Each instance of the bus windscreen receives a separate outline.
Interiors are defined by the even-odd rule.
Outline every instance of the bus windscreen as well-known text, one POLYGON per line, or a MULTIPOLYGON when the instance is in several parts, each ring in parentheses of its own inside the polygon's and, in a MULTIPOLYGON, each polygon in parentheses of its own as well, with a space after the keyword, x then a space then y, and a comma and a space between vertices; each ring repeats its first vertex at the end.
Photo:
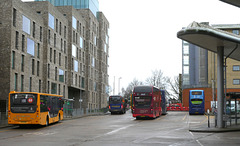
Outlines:
POLYGON ((151 104, 151 101, 152 97, 150 96, 142 96, 138 97, 139 96, 135 97, 134 96, 135 104, 134 106, 137 108, 149 108, 151 104))
POLYGON ((36 107, 37 101, 37 95, 35 94, 11 94, 10 100, 11 108, 11 112, 16 113, 32 113, 36 112, 37 105, 36 107))

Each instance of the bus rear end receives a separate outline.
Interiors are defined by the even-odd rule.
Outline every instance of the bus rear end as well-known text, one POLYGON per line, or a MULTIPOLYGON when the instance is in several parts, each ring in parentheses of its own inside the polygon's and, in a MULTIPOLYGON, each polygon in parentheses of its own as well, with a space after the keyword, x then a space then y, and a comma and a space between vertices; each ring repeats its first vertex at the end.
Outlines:
POLYGON ((111 114, 116 113, 122 113, 122 114, 126 112, 126 106, 124 98, 121 96, 110 96, 109 99, 109 112, 110 110, 111 114))
POLYGON ((39 124, 40 120, 39 115, 39 107, 37 106, 38 98, 38 94, 30 93, 22 93, 10 92, 9 97, 8 116, 8 124, 18 125, 25 124, 39 124))
POLYGON ((156 118, 156 117, 160 116, 161 112, 160 114, 160 90, 156 89, 152 86, 136 86, 134 88, 132 100, 133 100, 133 117, 139 118, 146 117, 156 118))
POLYGON ((204 91, 202 90, 190 90, 189 95, 189 114, 204 114, 205 112, 205 106, 204 95, 204 91))

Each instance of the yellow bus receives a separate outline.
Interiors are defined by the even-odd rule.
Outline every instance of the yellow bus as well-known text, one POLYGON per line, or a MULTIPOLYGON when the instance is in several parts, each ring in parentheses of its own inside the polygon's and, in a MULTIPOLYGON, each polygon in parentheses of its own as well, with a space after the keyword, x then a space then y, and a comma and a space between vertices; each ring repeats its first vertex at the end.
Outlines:
POLYGON ((9 93, 8 110, 8 124, 22 126, 20 125, 34 124, 45 125, 47 126, 52 123, 57 122, 63 119, 63 96, 61 95, 47 94, 43 93, 31 92, 18 92, 12 91, 9 93))

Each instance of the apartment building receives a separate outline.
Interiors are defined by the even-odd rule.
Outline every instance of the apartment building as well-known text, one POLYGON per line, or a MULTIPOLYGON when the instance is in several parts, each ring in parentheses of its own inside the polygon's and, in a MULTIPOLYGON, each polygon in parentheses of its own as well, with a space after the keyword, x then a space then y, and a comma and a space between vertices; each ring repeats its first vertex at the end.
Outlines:
MULTIPOLYGON (((107 32, 109 27, 109 23, 102 12, 98 12, 99 18, 95 17, 90 9, 76 9, 71 6, 54 6, 47 1, 37 2, 21 2, 21 0, 1 0, 5 4, 0 11, 1 19, 0 30, 0 35, 4 37, 0 40, 1 56, 0 62, 2 66, 0 70, 2 74, 1 78, 3 82, 0 85, 2 89, 0 92, 0 100, 6 104, 8 93, 13 90, 20 91, 40 92, 63 95, 65 98, 74 99, 74 108, 79 108, 81 103, 83 109, 96 109, 106 107, 108 94, 105 89, 108 87, 108 74, 107 70, 108 66, 107 61, 109 56, 107 51, 103 52, 105 45, 108 50, 108 42, 105 41, 108 36, 107 32), (107 35, 100 36, 102 33, 107 35), (103 66, 99 64, 103 62, 103 66), (102 25, 103 21, 105 25, 102 25)), ((3 112, 7 107, 2 107, 3 112)))

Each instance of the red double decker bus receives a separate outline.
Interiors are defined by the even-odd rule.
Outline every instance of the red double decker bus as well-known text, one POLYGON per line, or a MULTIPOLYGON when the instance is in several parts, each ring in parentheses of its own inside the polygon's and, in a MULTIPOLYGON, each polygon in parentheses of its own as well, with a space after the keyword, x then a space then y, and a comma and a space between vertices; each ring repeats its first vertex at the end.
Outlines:
POLYGON ((161 101, 161 91, 157 88, 153 86, 135 86, 133 92, 132 98, 133 102, 133 117, 137 117, 135 118, 138 119, 142 117, 149 117, 154 118, 158 117, 162 114, 161 101))

